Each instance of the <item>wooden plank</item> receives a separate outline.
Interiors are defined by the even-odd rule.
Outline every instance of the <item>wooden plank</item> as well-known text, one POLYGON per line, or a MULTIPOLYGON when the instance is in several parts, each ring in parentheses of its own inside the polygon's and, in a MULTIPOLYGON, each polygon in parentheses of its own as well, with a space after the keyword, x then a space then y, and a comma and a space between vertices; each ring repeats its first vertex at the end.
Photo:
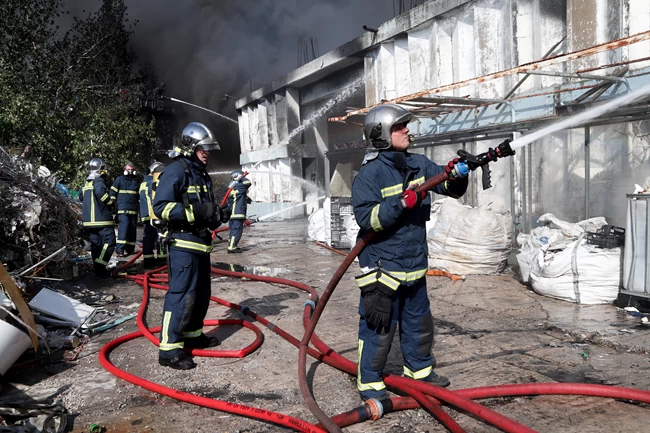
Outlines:
MULTIPOLYGON (((21 292, 1 262, 0 263, 0 283, 8 293, 9 297, 13 302, 17 309, 23 321, 32 328, 35 329, 36 326, 34 318, 28 306, 24 300, 21 292)), ((38 340, 37 336, 33 331, 28 329, 35 351, 38 352, 38 340)))

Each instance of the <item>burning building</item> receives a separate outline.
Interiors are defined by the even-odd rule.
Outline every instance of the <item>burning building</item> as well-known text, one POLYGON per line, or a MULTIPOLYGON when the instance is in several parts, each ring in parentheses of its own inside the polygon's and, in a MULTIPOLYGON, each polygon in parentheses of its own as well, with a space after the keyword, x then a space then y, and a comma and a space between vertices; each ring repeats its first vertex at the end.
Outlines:
MULTIPOLYGON (((323 194, 344 195, 349 192, 355 170, 359 169, 364 151, 361 125, 367 108, 386 101, 398 103, 418 116, 420 121, 409 126, 417 138, 411 149, 443 164, 461 148, 477 154, 506 139, 517 137, 606 100, 635 90, 650 82, 650 4, 643 0, 432 0, 410 10, 374 29, 366 27, 362 35, 238 100, 242 168, 258 172, 250 195, 264 211, 287 207, 323 194)), ((565 220, 578 220, 595 215, 604 216, 612 224, 625 225, 625 195, 650 175, 647 162, 650 155, 650 113, 646 100, 544 137, 517 152, 515 158, 493 165, 492 189, 482 190, 479 176, 473 176, 465 202, 475 206, 491 203, 494 210, 512 213, 516 230, 528 231, 542 213, 552 212, 565 220)), ((299 207, 292 215, 304 214, 299 207)))

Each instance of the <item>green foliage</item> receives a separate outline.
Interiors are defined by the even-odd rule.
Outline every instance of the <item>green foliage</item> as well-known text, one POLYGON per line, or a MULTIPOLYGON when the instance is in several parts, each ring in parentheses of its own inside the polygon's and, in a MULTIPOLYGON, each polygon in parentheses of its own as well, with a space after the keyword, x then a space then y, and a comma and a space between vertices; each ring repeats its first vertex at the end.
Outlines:
POLYGON ((84 19, 74 19, 70 28, 63 32, 55 25, 65 13, 63 0, 3 0, 0 24, 0 146, 11 148, 31 146, 30 158, 35 159, 63 178, 64 182, 75 187, 81 184, 87 173, 86 164, 91 157, 101 157, 108 163, 115 175, 119 174, 127 161, 133 161, 141 171, 148 164, 154 136, 154 120, 141 113, 133 101, 133 95, 152 78, 134 68, 135 56, 128 45, 132 29, 127 16, 124 0, 104 0, 100 10, 84 19))

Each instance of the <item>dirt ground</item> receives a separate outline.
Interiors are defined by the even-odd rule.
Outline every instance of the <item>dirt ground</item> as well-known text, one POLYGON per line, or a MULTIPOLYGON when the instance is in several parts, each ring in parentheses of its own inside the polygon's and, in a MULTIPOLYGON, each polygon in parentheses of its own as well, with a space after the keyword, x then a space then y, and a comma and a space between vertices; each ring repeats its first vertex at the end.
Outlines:
MULTIPOLYGON (((436 333, 434 352, 438 362, 437 371, 451 378, 451 389, 513 383, 540 382, 581 382, 650 389, 650 327, 611 305, 581 306, 541 297, 519 283, 515 274, 510 271, 498 276, 469 276, 466 281, 453 283, 443 278, 427 277, 436 333)), ((281 427, 183 403, 139 388, 108 373, 98 362, 98 352, 106 342, 137 329, 134 319, 91 338, 74 364, 42 359, 30 368, 13 368, 7 373, 0 403, 39 400, 56 395, 74 415, 72 432, 87 432, 91 422, 103 425, 106 432, 146 432, 167 433, 212 432, 287 432, 281 427)), ((115 350, 110 359, 121 368, 152 381, 190 393, 285 413, 312 422, 317 422, 303 402, 297 379, 297 349, 261 325, 266 340, 260 349, 243 359, 197 358, 198 368, 182 372, 158 366, 156 348, 143 338, 128 343, 115 350)), ((251 248, 244 254, 226 255, 226 241, 217 242, 211 261, 241 265, 248 271, 287 278, 314 286, 320 294, 343 258, 308 241, 306 219, 280 222, 258 223, 246 230, 241 245, 251 248)), ((542 396, 483 400, 483 404, 540 432, 642 432, 650 420, 650 407, 607 399, 572 396, 542 396)), ((300 339, 303 333, 302 314, 306 293, 282 286, 215 276, 212 281, 212 294, 248 307, 300 339)), ((357 359, 358 290, 352 278, 359 270, 354 264, 332 297, 316 330, 321 339, 348 359, 357 359)), ((308 375, 317 401, 326 413, 334 415, 361 405, 353 378, 310 358, 308 375)), ((136 312, 141 300, 141 287, 122 279, 96 280, 90 275, 77 282, 60 285, 59 289, 73 296, 82 284, 98 294, 114 294, 120 302, 107 307, 122 315, 136 312)), ((445 432, 444 428, 422 409, 389 414, 383 419, 349 427, 346 432, 445 432)), ((252 331, 233 326, 210 330, 223 340, 222 349, 239 349, 254 340, 252 331)), ((469 432, 498 431, 474 418, 448 409, 457 422, 469 432)), ((164 293, 154 290, 148 315, 149 326, 159 325, 164 293)), ((207 318, 242 318, 240 313, 215 304, 210 307, 207 318)), ((401 356, 396 338, 386 370, 401 375, 401 356)), ((18 361, 23 364, 31 362, 32 352, 18 361)))

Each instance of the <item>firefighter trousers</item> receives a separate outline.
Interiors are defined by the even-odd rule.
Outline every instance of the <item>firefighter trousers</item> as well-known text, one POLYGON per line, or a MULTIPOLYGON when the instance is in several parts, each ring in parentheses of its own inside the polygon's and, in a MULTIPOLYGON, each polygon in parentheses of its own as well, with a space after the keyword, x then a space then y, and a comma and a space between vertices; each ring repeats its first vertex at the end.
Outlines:
POLYGON ((118 214, 118 231, 116 252, 118 253, 125 252, 130 254, 134 252, 136 243, 137 223, 137 215, 127 214, 118 214))
POLYGON ((409 286, 400 285, 393 298, 390 327, 379 329, 369 326, 364 317, 363 297, 361 297, 359 309, 360 318, 359 323, 358 360, 357 385, 362 399, 377 398, 386 395, 386 388, 382 378, 382 373, 388 357, 395 331, 399 327, 400 344, 403 357, 403 375, 416 379, 426 379, 434 374, 435 360, 431 352, 433 341, 433 323, 426 286, 426 278, 421 278, 409 286))
POLYGON ((160 337, 159 358, 169 358, 182 354, 185 339, 197 337, 202 333, 203 321, 207 313, 211 295, 210 260, 209 254, 201 253, 193 253, 172 248, 169 253, 170 273, 169 289, 166 294, 163 308, 162 327, 160 337))
POLYGON ((229 228, 230 232, 229 234, 228 249, 233 250, 237 248, 238 243, 242 237, 243 231, 243 226, 244 220, 240 219, 229 219, 229 228))

